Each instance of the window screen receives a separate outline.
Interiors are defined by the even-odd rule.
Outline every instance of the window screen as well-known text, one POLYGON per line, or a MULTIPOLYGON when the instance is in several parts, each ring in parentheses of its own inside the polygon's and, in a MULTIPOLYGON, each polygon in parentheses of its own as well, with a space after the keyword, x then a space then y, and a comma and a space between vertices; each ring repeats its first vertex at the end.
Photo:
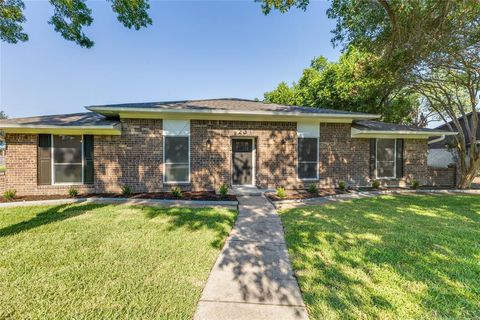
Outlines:
POLYGON ((318 179, 318 138, 298 138, 298 175, 300 179, 318 179))
POLYGON ((83 171, 82 158, 82 136, 53 135, 53 177, 54 183, 83 183, 82 173, 83 171))
POLYGON ((395 178, 395 161, 396 157, 395 153, 396 147, 396 139, 377 139, 376 158, 376 170, 378 178, 395 178))
POLYGON ((165 170, 164 174, 165 178, 165 182, 189 182, 189 137, 169 136, 164 136, 165 145, 164 156, 165 170))

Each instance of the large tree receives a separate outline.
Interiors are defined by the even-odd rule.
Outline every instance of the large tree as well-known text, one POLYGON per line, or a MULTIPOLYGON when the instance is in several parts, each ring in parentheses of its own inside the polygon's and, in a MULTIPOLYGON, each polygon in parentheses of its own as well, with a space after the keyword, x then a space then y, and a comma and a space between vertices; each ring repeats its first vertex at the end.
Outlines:
MULTIPOLYGON (((378 56, 389 76, 394 78, 398 86, 415 91, 422 95, 425 105, 435 111, 436 115, 447 123, 453 123, 449 129, 458 132, 455 145, 459 158, 460 177, 457 187, 464 188, 469 186, 480 167, 480 154, 475 133, 478 127, 480 63, 480 2, 476 0, 353 0, 332 0, 331 5, 327 12, 330 18, 336 19, 336 27, 333 31, 332 43, 347 48, 352 45, 378 56), (458 116, 470 113, 472 117, 463 117, 463 125, 459 124, 458 116)), ((292 7, 307 8, 310 0, 259 0, 265 13, 275 9, 285 12, 292 7)))
POLYGON ((354 47, 349 47, 337 62, 330 62, 324 57, 315 58, 311 63, 310 67, 306 68, 298 81, 289 87, 285 82, 280 83, 277 88, 270 92, 265 93, 264 97, 266 102, 327 108, 350 111, 380 114, 383 120, 391 122, 413 124, 423 126, 427 125, 425 119, 418 118, 418 111, 421 106, 418 96, 412 91, 397 87, 394 79, 388 76, 377 57, 369 53, 363 52, 354 47))
MULTIPOLYGON (((49 0, 54 10, 53 15, 48 22, 53 25, 54 29, 58 32, 67 40, 72 41, 83 47, 88 48, 92 47, 95 43, 84 33, 83 28, 91 25, 93 21, 92 12, 84 0, 49 0)), ((10 43, 15 43, 28 40, 28 36, 23 30, 22 24, 26 21, 24 13, 25 5, 22 0, 0 0, 0 40, 10 43)), ((149 8, 149 0, 107 0, 111 5, 113 11, 117 14, 117 18, 125 27, 138 29, 150 25, 152 21, 147 12, 149 8)))

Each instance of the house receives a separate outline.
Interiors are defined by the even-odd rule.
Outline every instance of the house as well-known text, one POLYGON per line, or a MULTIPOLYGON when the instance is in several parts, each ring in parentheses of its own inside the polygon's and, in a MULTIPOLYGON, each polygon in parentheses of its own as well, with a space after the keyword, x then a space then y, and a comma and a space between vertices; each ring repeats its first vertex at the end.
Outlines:
MULTIPOLYGON (((455 148, 455 141, 453 136, 442 136, 434 138, 435 137, 429 138, 428 147, 429 145, 428 164, 433 167, 445 168, 451 165, 456 165, 457 159, 455 148)), ((466 136, 467 148, 467 155, 470 148, 470 136, 465 125, 464 117, 460 116, 458 120, 466 136)), ((456 130, 456 125, 451 121, 448 123, 437 127, 436 130, 446 131, 450 131, 449 126, 456 130)), ((477 143, 480 143, 480 124, 477 128, 476 135, 477 143)), ((472 112, 466 114, 466 119, 468 123, 471 123, 472 117, 472 112)), ((478 112, 478 116, 480 117, 480 112, 478 112)))
POLYGON ((453 134, 443 130, 421 129, 375 121, 377 115, 325 109, 280 105, 240 99, 213 99, 205 100, 89 106, 86 113, 0 120, 0 129, 5 130, 7 143, 6 162, 7 170, 0 180, 0 189, 16 189, 19 195, 65 194, 70 186, 75 185, 80 192, 87 193, 119 192, 122 186, 127 185, 135 192, 149 192, 168 191, 175 185, 190 190, 214 190, 224 183, 230 185, 251 185, 266 189, 281 186, 288 188, 305 188, 312 184, 322 187, 335 187, 341 180, 352 186, 366 186, 377 179, 387 186, 408 185, 414 178, 424 184, 438 184, 427 164, 428 138, 453 134))

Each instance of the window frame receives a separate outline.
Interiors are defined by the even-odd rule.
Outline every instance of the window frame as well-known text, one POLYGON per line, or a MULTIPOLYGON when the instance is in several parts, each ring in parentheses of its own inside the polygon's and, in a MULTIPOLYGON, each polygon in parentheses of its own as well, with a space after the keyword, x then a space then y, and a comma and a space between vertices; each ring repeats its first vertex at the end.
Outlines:
MULTIPOLYGON (((190 134, 186 135, 163 135, 163 139, 162 137, 163 143, 163 153, 162 151, 163 157, 163 179, 162 179, 164 184, 189 184, 191 180, 191 149, 190 145, 191 143, 190 134), (186 181, 167 181, 166 176, 167 176, 166 171, 166 154, 165 141, 167 137, 184 137, 188 138, 188 180, 186 181)), ((167 164, 184 164, 182 163, 174 163, 170 162, 167 164)))
POLYGON ((397 140, 396 138, 390 139, 392 138, 376 138, 375 153, 375 175, 376 179, 397 179, 397 140), (378 142, 380 140, 394 140, 394 144, 393 151, 394 149, 393 158, 393 165, 394 163, 393 172, 393 176, 387 177, 389 176, 385 176, 383 177, 379 176, 378 171, 378 142))
POLYGON ((320 148, 319 141, 319 137, 297 137, 297 176, 299 180, 306 181, 314 181, 319 180, 319 152, 319 146, 320 148), (300 156, 299 150, 300 142, 299 144, 300 139, 316 139, 317 143, 316 144, 317 148, 316 157, 317 155, 316 162, 312 161, 301 161, 299 160, 300 156), (316 171, 316 177, 314 178, 301 178, 299 172, 300 164, 302 163, 316 163, 316 168, 315 173, 316 171))
MULTIPOLYGON (((51 185, 65 186, 74 185, 84 185, 84 169, 85 165, 84 152, 84 135, 64 134, 51 134, 51 185), (81 138, 81 182, 65 182, 57 183, 55 179, 55 160, 54 153, 55 149, 54 136, 80 136, 81 138)), ((73 163, 77 165, 80 163, 73 163)))

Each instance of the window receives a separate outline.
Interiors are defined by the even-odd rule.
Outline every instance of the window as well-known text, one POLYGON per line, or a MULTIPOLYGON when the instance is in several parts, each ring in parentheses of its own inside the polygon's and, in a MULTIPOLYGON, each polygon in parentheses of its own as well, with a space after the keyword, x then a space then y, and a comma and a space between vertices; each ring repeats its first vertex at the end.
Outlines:
POLYGON ((396 139, 376 139, 376 174, 377 178, 396 178, 396 139))
POLYGON ((313 179, 318 179, 318 138, 298 138, 298 175, 300 179, 306 179, 304 180, 313 179))
POLYGON ((53 142, 52 149, 52 157, 53 159, 52 164, 53 184, 83 183, 83 136, 59 135, 53 135, 52 138, 53 142))
POLYGON ((179 136, 164 136, 164 179, 166 183, 173 182, 189 182, 190 171, 189 166, 189 137, 179 136))

